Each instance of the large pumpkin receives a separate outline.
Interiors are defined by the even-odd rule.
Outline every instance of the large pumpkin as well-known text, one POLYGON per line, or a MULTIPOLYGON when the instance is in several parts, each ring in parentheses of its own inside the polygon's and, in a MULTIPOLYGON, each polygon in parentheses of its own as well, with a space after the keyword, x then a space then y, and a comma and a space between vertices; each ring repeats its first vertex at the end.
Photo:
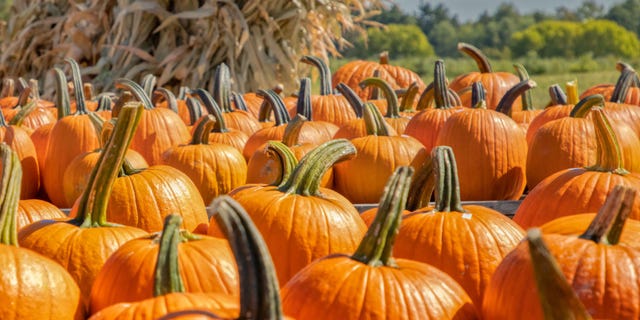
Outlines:
MULTIPOLYGON (((350 87, 343 83, 340 83, 335 89, 343 95, 356 114, 356 118, 348 121, 339 126, 338 130, 333 137, 335 139, 349 139, 349 140, 360 137, 364 137, 368 135, 365 120, 363 117, 364 103, 355 93, 350 87)), ((391 135, 398 135, 394 130, 386 121, 384 124, 391 135)))
POLYGON ((549 87, 549 93, 551 101, 549 105, 529 123, 526 135, 527 142, 529 145, 538 129, 548 122, 569 116, 574 107, 579 101, 577 94, 575 82, 567 82, 567 93, 566 95, 558 85, 553 85, 549 87))

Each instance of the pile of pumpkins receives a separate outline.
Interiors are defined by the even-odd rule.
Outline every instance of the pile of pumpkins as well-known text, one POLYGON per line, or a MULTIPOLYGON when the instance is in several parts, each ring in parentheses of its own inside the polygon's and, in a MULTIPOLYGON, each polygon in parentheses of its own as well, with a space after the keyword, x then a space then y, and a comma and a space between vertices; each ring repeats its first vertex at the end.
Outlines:
POLYGON ((448 83, 443 60, 435 62, 433 83, 425 84, 415 72, 390 64, 385 53, 378 62, 352 61, 331 74, 327 63, 309 55, 300 60, 318 70, 319 90, 312 95, 310 78, 302 78, 298 93, 285 97, 277 87, 244 94, 233 92, 228 66, 217 65, 213 88, 180 88, 178 94, 158 86, 152 74, 137 83, 128 79, 116 79, 117 92, 95 93, 91 85, 83 82, 79 65, 69 58, 70 82, 62 68, 55 68, 56 102, 40 99, 37 80, 5 79, 0 104, 0 267, 0 319, 542 319, 640 319, 640 199, 640 80, 631 66, 621 63, 618 83, 590 88, 579 97, 576 82, 549 87, 550 104, 536 107, 528 90, 536 86, 522 65, 514 65, 517 74, 493 72, 487 58, 475 47, 462 43, 457 47, 476 61, 480 71, 461 75, 448 83), (514 218, 480 205, 463 205, 463 201, 522 199, 514 218), (355 204, 378 204, 360 213, 355 204))

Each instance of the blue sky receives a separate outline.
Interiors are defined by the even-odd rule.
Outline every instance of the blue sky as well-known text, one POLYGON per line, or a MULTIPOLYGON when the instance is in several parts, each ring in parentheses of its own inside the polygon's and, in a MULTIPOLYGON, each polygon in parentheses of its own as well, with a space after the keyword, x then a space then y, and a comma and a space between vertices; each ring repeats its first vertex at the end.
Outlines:
MULTIPOLYGON (((438 0, 422 0, 423 2, 440 3, 445 3, 452 13, 457 15, 461 21, 465 21, 474 19, 484 11, 494 12, 497 7, 502 3, 513 3, 523 13, 539 10, 550 12, 554 12, 556 7, 563 6, 574 9, 580 6, 583 0, 565 0, 561 1, 553 0, 497 0, 448 0, 444 1, 438 0)), ((419 5, 421 0, 394 0, 406 11, 411 12, 416 11, 419 5)), ((596 0, 596 2, 602 4, 607 8, 614 4, 623 2, 625 0, 596 0)))

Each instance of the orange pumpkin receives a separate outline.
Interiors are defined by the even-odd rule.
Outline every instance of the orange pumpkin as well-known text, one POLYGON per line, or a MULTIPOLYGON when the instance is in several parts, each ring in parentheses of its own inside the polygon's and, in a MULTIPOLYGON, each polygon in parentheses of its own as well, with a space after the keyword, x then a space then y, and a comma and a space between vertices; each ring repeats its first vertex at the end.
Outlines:
MULTIPOLYGON (((576 236, 580 236, 588 227, 596 217, 597 213, 582 213, 584 214, 579 214, 561 217, 548 222, 540 226, 540 230, 546 234, 556 234, 576 236)), ((619 241, 628 246, 636 248, 640 248, 640 240, 638 236, 640 233, 640 220, 627 219, 624 228, 621 233, 619 241)))
POLYGON ((567 96, 558 85, 553 85, 549 87, 549 91, 551 102, 549 106, 548 106, 529 123, 526 135, 527 143, 530 145, 537 130, 545 124, 551 121, 570 116, 571 111, 579 101, 577 95, 577 88, 574 82, 567 82, 567 96))
POLYGON ((290 117, 294 119, 295 115, 302 115, 307 121, 304 121, 298 135, 297 143, 302 144, 309 144, 317 146, 332 139, 338 130, 339 127, 332 123, 324 121, 317 120, 313 118, 313 109, 311 101, 311 80, 308 78, 304 78, 300 80, 300 87, 297 98, 294 115, 290 117))
POLYGON ((55 108, 45 107, 50 104, 41 100, 39 95, 37 81, 32 79, 29 86, 22 91, 15 106, 1 110, 7 121, 13 122, 13 124, 20 125, 32 132, 41 126, 55 121, 55 108), (32 103, 34 107, 29 110, 22 110, 32 103), (20 113, 22 113, 19 119, 13 120, 14 117, 20 113), (32 95, 33 98, 29 99, 32 95))
POLYGON ((358 248, 353 255, 335 254, 317 260, 296 274, 282 289, 283 307, 286 314, 299 319, 434 319, 477 319, 476 311, 468 295, 456 282, 441 271, 430 265, 402 258, 392 259, 394 240, 397 234, 413 171, 412 167, 399 167, 390 179, 380 203, 380 209, 375 219, 358 248), (353 304, 354 298, 361 303, 353 304))
POLYGON ((29 135, 22 127, 8 124, 4 117, 0 112, 0 141, 8 144, 11 149, 17 153, 24 171, 22 178, 20 198, 25 199, 29 199, 35 197, 40 187, 40 173, 37 156, 34 144, 29 135))
MULTIPOLYGON (((171 110, 178 114, 182 120, 186 125, 191 125, 191 112, 187 105, 186 96, 181 99, 177 99, 175 95, 170 90, 161 87, 154 89, 151 96, 154 106, 161 108, 166 108, 171 110)), ((202 106, 198 105, 198 111, 203 112, 202 106)))
MULTIPOLYGON (((256 117, 245 111, 232 108, 231 93, 231 80, 229 68, 225 63, 222 63, 216 67, 212 94, 215 101, 220 108, 226 124, 229 128, 238 130, 244 132, 248 137, 262 128, 256 117)), ((207 111, 211 114, 211 109, 207 111)), ((206 103, 204 107, 208 107, 206 103)))
POLYGON ((32 223, 42 220, 63 219, 67 218, 66 214, 62 212, 59 208, 48 202, 38 199, 28 199, 24 200, 19 200, 18 206, 16 226, 17 230, 20 230, 24 227, 32 223))
MULTIPOLYGON (((202 89, 198 89, 193 92, 202 102, 209 115, 215 117, 215 123, 208 137, 208 142, 211 143, 222 144, 230 146, 242 153, 243 150, 251 134, 248 134, 244 131, 227 127, 227 120, 219 106, 211 95, 206 91, 202 89)), ((192 132, 197 126, 199 122, 196 122, 193 127, 192 132)), ((197 121, 201 121, 205 118, 201 117, 197 121)), ((258 122, 254 118, 253 121, 258 122)))
POLYGON ((243 150, 243 155, 247 161, 260 146, 271 140, 281 140, 283 136, 286 125, 290 120, 287 110, 281 97, 271 90, 260 90, 259 92, 264 95, 265 102, 260 110, 260 118, 264 119, 268 113, 272 111, 275 117, 275 123, 259 130, 249 137, 243 150))
MULTIPOLYGON (((511 105, 503 107, 508 107, 508 115, 517 123, 523 128, 526 134, 529 125, 533 119, 543 111, 542 109, 536 109, 533 104, 531 92, 528 90, 536 86, 534 83, 528 83, 532 85, 522 93, 520 97, 522 106, 522 109, 518 111, 511 110, 511 105)), ((527 71, 522 64, 514 64, 514 68, 515 68, 521 82, 526 81, 530 79, 527 71)))
MULTIPOLYGON (((586 89, 580 96, 580 100, 588 96, 596 94, 600 94, 604 96, 606 100, 610 101, 613 95, 616 90, 616 84, 598 84, 586 89)), ((623 100, 619 101, 627 104, 636 105, 640 105, 640 89, 638 86, 639 79, 636 73, 633 77, 631 86, 628 93, 625 96, 623 100)), ((634 68, 630 65, 619 60, 616 64, 616 69, 621 72, 621 76, 618 80, 622 77, 622 73, 630 71, 635 73, 634 68)))
POLYGON ((366 78, 359 84, 362 86, 372 86, 378 88, 378 90, 382 92, 387 102, 386 105, 386 114, 384 120, 396 131, 398 135, 402 135, 404 133, 410 119, 400 115, 400 110, 399 101, 395 91, 391 88, 390 84, 379 78, 366 78))
MULTIPOLYGON (((339 83, 336 89, 345 97, 356 114, 356 118, 348 121, 339 126, 338 130, 333 137, 335 139, 349 139, 349 140, 360 137, 364 137, 368 135, 365 121, 363 118, 364 103, 355 93, 353 90, 343 83, 339 83)), ((390 135, 394 136, 398 134, 386 121, 384 124, 390 135)))

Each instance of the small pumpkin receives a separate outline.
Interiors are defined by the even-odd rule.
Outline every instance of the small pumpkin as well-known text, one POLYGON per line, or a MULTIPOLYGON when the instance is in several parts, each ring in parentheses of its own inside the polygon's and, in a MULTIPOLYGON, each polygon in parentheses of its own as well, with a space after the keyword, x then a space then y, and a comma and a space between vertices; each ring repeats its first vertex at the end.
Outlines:
POLYGON ((567 94, 566 95, 558 85, 553 85, 549 87, 549 93, 551 100, 550 105, 548 106, 529 123, 526 135, 527 143, 530 145, 537 130, 548 122, 569 116, 574 107, 579 101, 577 94, 576 81, 566 83, 567 94))
POLYGON ((16 226, 17 230, 20 230, 24 227, 32 223, 42 220, 62 219, 66 219, 67 215, 54 205, 46 201, 38 199, 27 199, 25 200, 19 200, 18 206, 16 226))
POLYGON ((271 90, 259 90, 259 93, 263 94, 265 101, 260 111, 260 118, 264 119, 271 110, 275 116, 275 123, 259 130, 249 137, 243 150, 243 155, 247 161, 260 146, 271 140, 281 140, 286 128, 286 124, 290 121, 290 118, 283 101, 281 97, 271 90))

